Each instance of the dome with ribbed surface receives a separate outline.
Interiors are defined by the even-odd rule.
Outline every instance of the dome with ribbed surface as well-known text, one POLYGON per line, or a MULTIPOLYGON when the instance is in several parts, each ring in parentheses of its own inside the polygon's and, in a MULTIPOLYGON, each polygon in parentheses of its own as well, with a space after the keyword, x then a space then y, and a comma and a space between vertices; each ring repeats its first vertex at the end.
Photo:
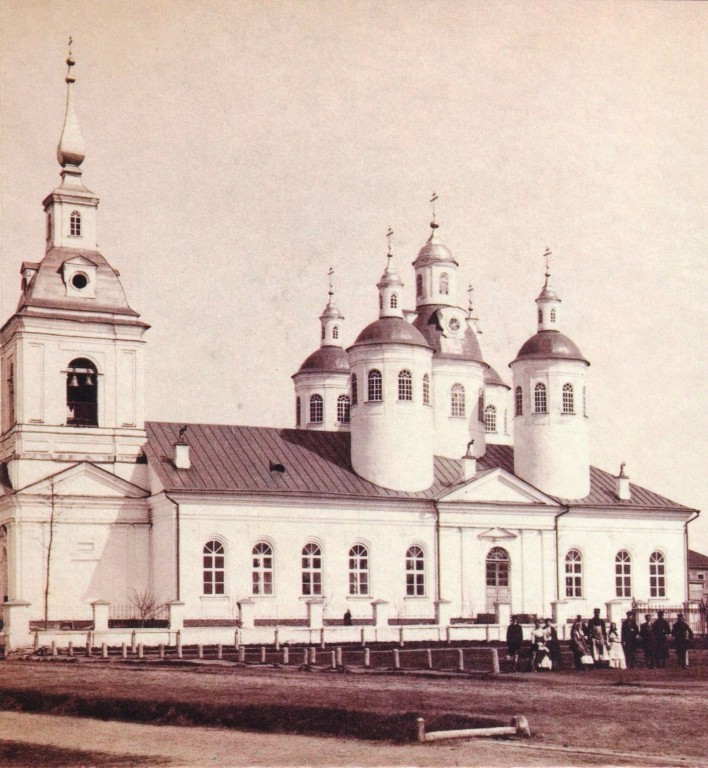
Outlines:
POLYGON ((378 319, 364 328, 358 336, 353 346, 386 343, 428 347, 429 345, 423 335, 412 325, 402 318, 393 316, 378 319))
POLYGON ((349 363, 347 354, 341 347, 335 346, 323 346, 318 349, 307 358, 299 368, 298 373, 309 372, 344 373, 349 373, 349 363))
POLYGON ((525 342, 519 351, 514 362, 525 359, 560 359, 577 360, 589 364, 575 343, 560 332, 552 330, 544 330, 539 332, 525 342))
POLYGON ((442 345, 442 327, 440 323, 438 312, 441 309, 449 309, 448 305, 437 304, 428 306, 417 316, 413 324, 416 329, 421 333, 428 345, 434 349, 435 355, 483 363, 481 350, 475 333, 470 327, 466 328, 460 352, 443 352, 442 345))

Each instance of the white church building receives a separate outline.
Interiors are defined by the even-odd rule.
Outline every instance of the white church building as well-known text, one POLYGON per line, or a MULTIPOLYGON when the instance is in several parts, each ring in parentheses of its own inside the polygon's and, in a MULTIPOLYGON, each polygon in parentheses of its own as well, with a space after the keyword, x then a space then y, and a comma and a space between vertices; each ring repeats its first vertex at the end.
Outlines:
POLYGON ((118 273, 96 247, 98 197, 84 185, 81 167, 85 152, 73 103, 73 62, 70 57, 66 117, 58 148, 62 183, 45 198, 46 252, 36 261, 18 263, 22 282, 17 308, 0 329, 0 591, 7 615, 16 608, 31 622, 70 622, 90 616, 94 604, 104 606, 109 618, 138 595, 152 595, 158 603, 180 607, 185 626, 336 626, 348 610, 355 626, 506 624, 510 614, 554 615, 559 622, 597 607, 614 617, 637 601, 676 605, 687 599, 686 531, 696 511, 629 482, 622 468, 616 475, 589 465, 588 360, 563 331, 561 300, 547 271, 536 302, 537 328, 511 361, 508 385, 483 359, 473 310, 459 305, 459 263, 439 237, 437 223, 412 263, 417 305, 409 311, 402 306, 402 283, 390 251, 378 285, 379 315, 345 347, 344 319, 331 292, 321 318, 321 346, 293 373, 295 425, 279 428, 146 421, 143 378, 148 326, 128 304, 118 273))

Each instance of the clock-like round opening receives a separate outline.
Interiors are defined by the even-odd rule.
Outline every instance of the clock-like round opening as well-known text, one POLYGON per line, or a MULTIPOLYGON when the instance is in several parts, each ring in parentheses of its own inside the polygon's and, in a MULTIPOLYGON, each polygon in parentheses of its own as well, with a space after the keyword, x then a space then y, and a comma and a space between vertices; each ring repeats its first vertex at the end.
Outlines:
POLYGON ((88 284, 89 281, 87 276, 83 273, 78 273, 74 274, 71 280, 71 284, 75 289, 80 290, 84 289, 88 284))
POLYGON ((449 322, 448 326, 451 331, 458 331, 460 327, 460 324, 458 319, 456 318, 452 318, 449 322))

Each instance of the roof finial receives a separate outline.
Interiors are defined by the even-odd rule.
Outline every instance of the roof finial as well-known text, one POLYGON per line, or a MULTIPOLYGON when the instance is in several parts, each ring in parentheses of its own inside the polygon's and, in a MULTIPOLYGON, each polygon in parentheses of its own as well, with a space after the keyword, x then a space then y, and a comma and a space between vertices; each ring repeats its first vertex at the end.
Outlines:
POLYGON ((73 103, 73 91, 72 87, 76 80, 71 69, 75 66, 75 61, 72 55, 71 47, 73 43, 73 38, 69 37, 68 45, 69 51, 66 61, 67 71, 65 78, 67 85, 67 96, 65 118, 61 136, 57 151, 57 158, 60 165, 66 170, 62 172, 63 177, 67 172, 66 166, 73 166, 72 175, 79 177, 81 173, 78 169, 85 157, 85 147, 83 138, 81 134, 73 103))
POLYGON ((437 192, 433 191, 430 201, 432 209, 432 220, 430 224, 432 232, 431 237, 434 235, 435 231, 439 226, 436 221, 436 202, 438 198, 437 192))
POLYGON ((388 242, 388 247, 387 254, 388 264, 390 267, 391 260, 393 256, 392 247, 392 237, 394 233, 391 227, 389 225, 386 235, 388 242))
POLYGON ((543 255, 545 263, 545 277, 548 279, 550 276, 550 258, 552 253, 547 246, 543 255))

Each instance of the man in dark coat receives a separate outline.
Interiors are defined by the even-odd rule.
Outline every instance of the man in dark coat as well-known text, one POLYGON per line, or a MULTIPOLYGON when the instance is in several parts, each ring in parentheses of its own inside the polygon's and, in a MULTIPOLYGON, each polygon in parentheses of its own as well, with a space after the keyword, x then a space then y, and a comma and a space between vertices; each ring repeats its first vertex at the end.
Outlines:
POLYGON ((592 637, 594 627, 600 627, 603 639, 606 641, 607 637, 606 626, 604 620, 600 616, 601 612, 599 608, 595 608, 593 612, 593 618, 589 620, 587 627, 588 637, 592 637))
POLYGON ((523 641, 523 631, 517 616, 512 616, 511 623, 508 627, 506 636, 507 648, 507 653, 510 658, 513 658, 513 671, 516 672, 518 664, 520 651, 523 641))
POLYGON ((664 611, 657 611, 657 618, 652 627, 654 640, 654 651, 656 666, 665 669, 669 654, 669 640, 671 636, 671 628, 668 622, 664 618, 664 611))
POLYGON ((621 629, 621 641, 624 652, 627 665, 630 668, 635 667, 636 663, 635 657, 639 635, 639 628, 635 619, 635 615, 633 611, 628 611, 626 619, 622 622, 621 629))
POLYGON ((640 627, 639 633, 643 650, 645 663, 645 667, 650 668, 654 668, 654 637, 652 629, 651 614, 644 614, 645 621, 640 627))
POLYGON ((688 665, 688 650, 691 644, 693 637, 693 631, 684 619, 684 615, 680 613, 672 628, 671 633, 673 637, 677 660, 680 668, 686 669, 688 665))

